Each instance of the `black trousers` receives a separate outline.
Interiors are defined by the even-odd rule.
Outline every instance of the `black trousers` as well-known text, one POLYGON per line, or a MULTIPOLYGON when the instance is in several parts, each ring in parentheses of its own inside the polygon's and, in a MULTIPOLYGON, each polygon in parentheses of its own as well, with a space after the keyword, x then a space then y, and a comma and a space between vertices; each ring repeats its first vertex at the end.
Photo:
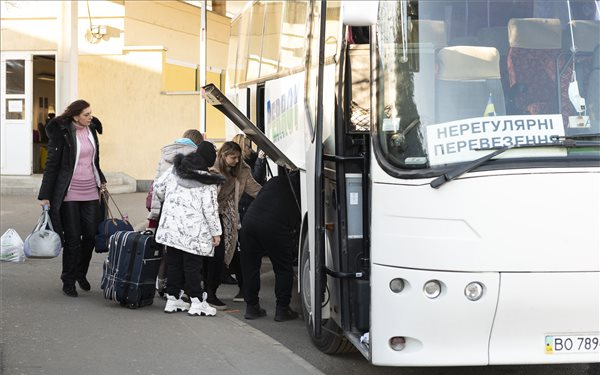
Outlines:
POLYGON ((259 303, 260 277, 260 269, 263 255, 267 255, 271 261, 275 275, 275 292, 277 305, 288 306, 291 300, 291 292, 293 284, 293 239, 289 230, 274 230, 275 226, 262 222, 258 223, 259 220, 250 220, 246 219, 240 231, 240 260, 244 283, 243 293, 246 303, 252 305, 259 303))
POLYGON ((63 202, 60 208, 60 213, 64 238, 62 264, 63 266, 61 277, 64 284, 69 285, 74 285, 76 280, 86 277, 95 244, 95 237, 100 220, 99 211, 99 200, 93 200, 91 201, 69 201, 63 202))
POLYGON ((236 278, 238 285, 239 289, 243 291, 243 276, 241 267, 240 256, 240 252, 241 246, 239 242, 239 238, 240 234, 238 230, 238 242, 236 250, 227 270, 230 273, 234 274, 236 278))
POLYGON ((205 257, 193 254, 171 247, 167 247, 167 293, 178 298, 181 290, 185 290, 191 297, 196 297, 202 300, 203 289, 201 285, 202 277, 202 264, 205 257))
MULTIPOLYGON (((224 258, 225 252, 223 236, 221 236, 220 244, 215 248, 213 257, 204 257, 204 269, 205 271, 203 276, 205 289, 206 287, 208 294, 215 293, 218 288, 221 284, 224 273, 224 258)), ((222 221, 220 217, 221 227, 223 227, 222 221)))

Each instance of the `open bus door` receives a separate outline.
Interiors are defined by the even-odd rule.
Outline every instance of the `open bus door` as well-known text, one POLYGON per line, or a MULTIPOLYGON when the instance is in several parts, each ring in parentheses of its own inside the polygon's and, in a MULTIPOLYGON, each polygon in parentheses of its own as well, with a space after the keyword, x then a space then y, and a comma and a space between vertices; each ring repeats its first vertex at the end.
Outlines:
MULTIPOLYGON (((203 87, 205 99, 218 110, 224 114, 273 161, 279 166, 293 171, 299 168, 257 127, 212 83, 203 87)), ((310 306, 322 306, 324 298, 323 292, 313 293, 314 289, 320 291, 324 289, 324 257, 323 252, 318 250, 323 248, 322 240, 319 249, 312 249, 315 253, 314 262, 308 271, 312 270, 310 285, 303 285, 304 292, 309 291, 306 296, 309 300, 305 304, 309 309, 308 313, 311 325, 310 329, 313 340, 319 341, 321 337, 322 320, 321 309, 310 306)), ((322 214, 317 218, 317 224, 306 230, 313 232, 315 237, 320 237, 318 228, 322 228, 322 214)), ((317 187, 314 196, 318 199, 321 194, 320 187, 322 183, 316 183, 308 184, 317 187)), ((326 339, 324 345, 330 347, 329 339, 326 339)), ((302 253, 305 257, 309 253, 303 249, 302 253)), ((315 165, 322 165, 320 158, 315 165)), ((309 246, 308 239, 302 246, 309 246)), ((317 168, 321 176, 323 168, 317 168)), ((320 207, 323 203, 317 203, 314 207, 320 207)), ((315 147, 315 141, 312 146, 315 147)))
POLYGON ((204 96, 208 103, 212 105, 226 116, 253 142, 274 162, 280 167, 284 167, 290 170, 294 170, 298 169, 296 165, 279 149, 267 138, 265 134, 246 117, 214 84, 210 84, 203 87, 204 92, 204 96))

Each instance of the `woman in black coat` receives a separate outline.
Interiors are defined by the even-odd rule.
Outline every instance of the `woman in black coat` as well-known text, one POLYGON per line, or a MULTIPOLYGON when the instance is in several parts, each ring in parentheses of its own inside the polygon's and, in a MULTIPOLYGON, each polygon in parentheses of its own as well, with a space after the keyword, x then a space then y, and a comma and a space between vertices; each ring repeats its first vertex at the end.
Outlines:
POLYGON ((77 100, 69 105, 61 115, 51 120, 46 127, 46 132, 49 138, 47 162, 38 198, 41 204, 50 206, 50 215, 54 228, 63 240, 63 267, 61 277, 63 284, 63 292, 69 297, 77 297, 75 282, 84 290, 89 291, 91 287, 86 277, 94 246, 94 239, 100 219, 99 210, 99 191, 104 189, 106 181, 99 164, 99 146, 96 128, 92 123, 92 112, 90 104, 83 100, 77 100))

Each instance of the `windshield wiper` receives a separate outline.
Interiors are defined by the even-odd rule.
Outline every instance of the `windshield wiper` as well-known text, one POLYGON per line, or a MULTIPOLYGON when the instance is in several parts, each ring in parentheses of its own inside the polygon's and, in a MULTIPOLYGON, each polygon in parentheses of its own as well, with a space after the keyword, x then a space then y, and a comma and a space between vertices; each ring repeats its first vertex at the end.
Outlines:
MULTIPOLYGON (((468 172, 473 170, 496 156, 503 153, 508 150, 513 149, 526 148, 549 147, 563 147, 567 148, 590 147, 600 147, 600 141, 580 141, 573 139, 583 137, 581 136, 571 136, 567 137, 559 136, 553 136, 550 138, 556 141, 552 143, 533 144, 513 146, 505 146, 498 148, 481 148, 476 151, 488 151, 495 150, 495 151, 480 158, 465 164, 462 164, 436 178, 430 182, 430 186, 437 189, 444 184, 455 179, 468 172)), ((593 134, 591 135, 586 135, 584 137, 597 136, 593 134)))
POLYGON ((581 139, 588 138, 600 138, 600 133, 591 133, 589 134, 577 134, 565 136, 557 136, 559 135, 550 136, 550 139, 554 142, 561 140, 581 139))

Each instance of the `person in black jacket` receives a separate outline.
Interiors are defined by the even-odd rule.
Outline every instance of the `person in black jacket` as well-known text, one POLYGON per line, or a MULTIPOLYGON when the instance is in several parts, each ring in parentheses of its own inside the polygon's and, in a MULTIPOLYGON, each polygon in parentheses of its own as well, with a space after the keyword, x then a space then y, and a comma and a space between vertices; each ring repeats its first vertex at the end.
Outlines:
MULTIPOLYGON (((242 159, 251 169, 253 178, 261 185, 265 184, 266 178, 266 156, 263 151, 256 152, 252 149, 250 140, 243 134, 238 134, 233 137, 232 141, 238 144, 242 150, 242 159)), ((239 292, 233 297, 233 302, 244 302, 243 293, 243 275, 241 270, 239 253, 241 248, 239 245, 229 266, 225 266, 225 270, 223 274, 223 283, 230 284, 237 284, 239 288, 239 292), (231 274, 235 275, 235 279, 232 278, 231 274)), ((255 200, 249 195, 244 193, 240 199, 238 204, 239 218, 240 223, 242 222, 246 211, 250 205, 255 200)))
POLYGON ((96 126, 92 126, 92 112, 90 104, 83 100, 76 100, 67 107, 63 113, 50 121, 45 128, 49 138, 47 163, 38 197, 42 206, 50 206, 49 212, 55 231, 60 235, 63 242, 63 267, 61 276, 64 294, 71 297, 77 297, 75 282, 84 290, 89 291, 91 287, 86 277, 94 246, 94 239, 100 219, 99 210, 99 191, 105 189, 106 179, 100 168, 99 157, 99 147, 96 126))
POLYGON ((245 214, 240 232, 241 247, 240 259, 244 282, 244 299, 246 303, 245 319, 254 319, 266 316, 266 311, 259 305, 260 275, 261 260, 263 255, 268 255, 271 261, 275 275, 276 311, 274 321, 285 321, 297 318, 298 313, 290 309, 291 294, 293 283, 293 258, 296 230, 300 222, 299 193, 299 175, 296 171, 287 175, 273 177, 265 184, 245 214))

